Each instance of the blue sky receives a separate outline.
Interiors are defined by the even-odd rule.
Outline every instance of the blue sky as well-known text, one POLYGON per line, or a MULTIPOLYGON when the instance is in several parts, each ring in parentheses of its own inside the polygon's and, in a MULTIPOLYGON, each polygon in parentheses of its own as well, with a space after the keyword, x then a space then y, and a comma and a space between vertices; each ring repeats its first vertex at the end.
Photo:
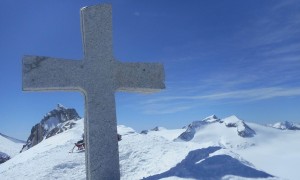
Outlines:
MULTIPOLYGON (((247 121, 262 123, 268 123, 287 120, 296 122, 300 122, 300 51, 300 3, 295 0, 284 0, 263 1, 257 0, 246 1, 232 0, 228 1, 168 0, 129 0, 125 1, 105 1, 113 4, 113 34, 114 54, 117 59, 124 62, 160 62, 164 64, 166 77, 166 90, 156 94, 147 95, 130 93, 116 93, 118 123, 132 127, 137 130, 148 129, 158 125, 170 128, 177 128, 215 113, 220 118, 234 114, 247 121)), ((23 55, 38 55, 81 60, 83 55, 80 26, 79 11, 81 7, 97 4, 104 1, 86 0, 28 0, 24 1, 10 0, 0 0, 0 84, 0 132, 12 136, 23 139, 27 139, 32 126, 41 120, 43 115, 60 103, 68 107, 74 107, 83 117, 83 98, 79 92, 22 92, 21 69, 21 60, 23 55)))

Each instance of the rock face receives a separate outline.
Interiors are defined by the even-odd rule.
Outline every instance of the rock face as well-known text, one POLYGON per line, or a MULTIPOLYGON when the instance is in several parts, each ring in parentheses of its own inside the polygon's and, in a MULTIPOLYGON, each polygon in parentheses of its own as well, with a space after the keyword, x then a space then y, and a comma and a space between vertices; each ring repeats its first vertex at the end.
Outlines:
POLYGON ((180 135, 177 139, 179 139, 185 141, 189 141, 193 139, 195 134, 197 130, 203 126, 204 126, 211 123, 219 122, 220 120, 217 116, 213 115, 208 117, 200 121, 195 121, 188 125, 187 130, 180 135))
POLYGON ((2 152, 0 152, 0 164, 4 163, 5 162, 10 159, 10 156, 2 152))
POLYGON ((300 130, 300 124, 296 124, 288 121, 283 121, 285 122, 280 122, 273 124, 267 126, 269 126, 277 129, 284 130, 300 130))
POLYGON ((39 143, 44 139, 46 139, 52 136, 62 132, 73 127, 75 123, 74 121, 75 121, 81 118, 78 114, 75 109, 70 108, 66 108, 59 104, 58 104, 56 109, 55 109, 51 111, 45 115, 41 122, 32 127, 30 135, 27 140, 21 151, 22 152, 34 146, 39 143))

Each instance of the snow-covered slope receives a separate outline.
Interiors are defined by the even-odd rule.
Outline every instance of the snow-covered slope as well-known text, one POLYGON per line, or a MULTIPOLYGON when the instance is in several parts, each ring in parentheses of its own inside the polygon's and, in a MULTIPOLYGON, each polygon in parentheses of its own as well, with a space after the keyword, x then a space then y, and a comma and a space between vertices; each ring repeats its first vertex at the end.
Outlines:
POLYGON ((84 167, 84 153, 74 153, 70 154, 68 153, 73 147, 75 142, 77 142, 81 137, 83 130, 83 120, 78 120, 73 128, 62 133, 56 135, 43 141, 35 146, 17 155, 13 158, 6 162, 0 165, 0 180, 19 180, 29 179, 33 180, 64 179, 74 179, 78 180, 80 179, 84 179, 85 170, 84 167))
MULTIPOLYGON (((189 141, 173 141, 187 129, 175 129, 171 130, 163 128, 158 128, 158 131, 150 131, 146 134, 141 134, 126 126, 118 126, 118 133, 122 135, 122 139, 119 143, 121 180, 126 180, 147 179, 145 180, 168 179, 251 179, 255 178, 268 179, 285 179, 298 180, 298 169, 300 166, 300 146, 298 142, 300 135, 300 131, 283 131, 268 127, 251 123, 246 124, 256 133, 254 137, 245 138, 238 135, 236 127, 230 128, 223 123, 211 121, 208 125, 203 126, 195 131, 193 138, 189 141)), ((68 153, 73 147, 74 143, 80 139, 83 131, 83 119, 77 121, 74 127, 45 140, 28 150, 18 155, 6 162, 0 165, 0 179, 8 180, 29 179, 33 180, 54 179, 72 179, 81 180, 85 179, 85 171, 84 152, 68 153)))
POLYGON ((250 162, 256 167, 281 178, 296 180, 299 178, 298 169, 300 166, 300 145, 299 141, 300 137, 300 131, 283 131, 270 127, 253 123, 247 123, 238 119, 238 118, 233 116, 219 120, 222 123, 212 123, 202 126, 195 131, 193 138, 187 142, 193 142, 202 145, 217 144, 222 147, 238 154, 250 162), (247 132, 256 133, 247 138, 238 135, 240 130, 248 130, 248 128, 252 130, 247 132))
POLYGON ((22 147, 25 142, 26 141, 19 140, 8 136, 0 133, 0 152, 4 153, 12 157, 19 153, 22 147))
POLYGON ((181 142, 171 141, 182 132, 182 129, 172 130, 165 129, 158 131, 152 131, 147 134, 141 134, 133 133, 128 136, 124 136, 123 140, 119 143, 120 159, 122 179, 130 180, 135 179, 155 180, 160 179, 224 179, 228 178, 237 179, 254 178, 258 177, 263 178, 271 177, 271 175, 255 168, 252 164, 241 157, 237 154, 212 143, 205 144, 201 144, 190 142, 181 142))
POLYGON ((248 148, 240 148, 234 151, 239 154, 246 159, 250 161, 257 167, 266 171, 283 179, 298 180, 299 178, 300 156, 300 145, 299 141, 300 137, 300 131, 282 131, 277 129, 271 128, 253 123, 248 123, 249 126, 255 130, 256 134, 251 140, 252 146, 248 148))

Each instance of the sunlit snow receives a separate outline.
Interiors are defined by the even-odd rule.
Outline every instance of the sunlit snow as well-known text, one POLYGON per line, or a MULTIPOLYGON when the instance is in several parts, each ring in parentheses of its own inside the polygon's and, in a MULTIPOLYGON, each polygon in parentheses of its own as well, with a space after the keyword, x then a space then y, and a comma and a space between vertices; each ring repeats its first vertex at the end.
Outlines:
MULTIPOLYGON (((118 133, 122 134, 122 139, 119 143, 121 180, 127 180, 144 179, 148 180, 161 179, 175 180, 176 179, 204 179, 208 177, 220 179, 249 179, 260 177, 270 179, 287 179, 296 180, 298 177, 298 169, 300 166, 300 145, 298 141, 300 137, 300 131, 284 131, 269 127, 252 123, 246 123, 257 133, 252 138, 243 138, 237 134, 237 129, 227 127, 224 123, 213 121, 196 130, 194 137, 189 141, 173 141, 187 129, 172 129, 158 128, 158 131, 151 130, 146 134, 142 134, 138 133, 131 128, 122 125, 118 126, 118 133), (277 176, 272 178, 270 175, 277 176)), ((77 122, 75 127, 45 140, 28 150, 16 156, 10 160, 0 165, 0 179, 11 180, 26 179, 37 180, 46 179, 81 180, 85 179, 85 154, 81 151, 70 152, 76 142, 80 139, 83 132, 83 118, 77 122)))

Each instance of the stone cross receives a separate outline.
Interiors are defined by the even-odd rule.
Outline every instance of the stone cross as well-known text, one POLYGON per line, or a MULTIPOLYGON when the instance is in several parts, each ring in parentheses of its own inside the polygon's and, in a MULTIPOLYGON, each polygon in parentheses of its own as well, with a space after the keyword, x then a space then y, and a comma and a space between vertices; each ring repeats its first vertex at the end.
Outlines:
POLYGON ((154 63, 125 63, 115 60, 113 55, 112 38, 112 10, 111 5, 105 4, 81 8, 81 23, 83 40, 84 54, 83 60, 67 60, 63 59, 39 56, 23 56, 23 90, 28 91, 50 91, 54 90, 63 91, 81 91, 85 96, 85 111, 86 171, 88 180, 115 180, 120 179, 119 161, 119 157, 117 137, 117 127, 116 118, 115 99, 114 95, 115 91, 124 91, 148 93, 157 91, 164 88, 164 74, 163 65, 154 63))

